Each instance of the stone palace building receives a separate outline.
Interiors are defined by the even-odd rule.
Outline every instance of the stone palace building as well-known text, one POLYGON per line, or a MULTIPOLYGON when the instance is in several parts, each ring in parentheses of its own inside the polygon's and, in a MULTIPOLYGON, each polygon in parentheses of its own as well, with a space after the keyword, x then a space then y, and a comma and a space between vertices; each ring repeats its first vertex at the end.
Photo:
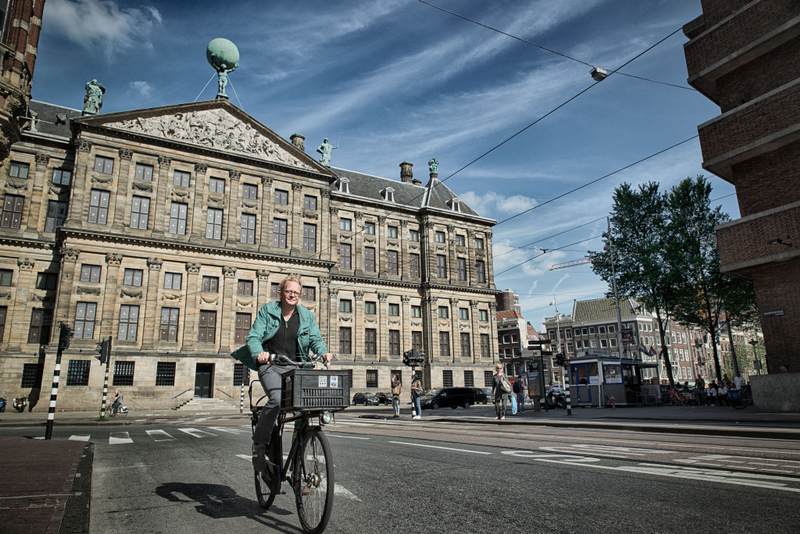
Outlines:
POLYGON ((246 370, 228 354, 243 343, 259 305, 276 298, 278 284, 289 272, 303 276, 303 303, 314 310, 338 367, 353 369, 354 391, 388 391, 391 372, 402 373, 404 384, 410 384, 410 370, 402 365, 402 353, 414 347, 426 353, 425 387, 471 384, 482 387, 498 356, 492 259, 492 220, 477 215, 437 178, 435 162, 426 185, 413 177, 411 163, 402 162, 399 181, 324 166, 305 153, 303 136, 295 135, 288 142, 225 99, 219 100, 95 115, 36 101, 29 103, 34 114, 0 168, 3 205, 0 221, 0 392, 8 399, 27 395, 36 411, 46 409, 60 321, 74 328, 74 339, 63 355, 58 409, 99 409, 104 373, 96 347, 100 340, 111 336, 110 387, 121 390, 132 409, 176 407, 195 396, 237 401, 246 370))

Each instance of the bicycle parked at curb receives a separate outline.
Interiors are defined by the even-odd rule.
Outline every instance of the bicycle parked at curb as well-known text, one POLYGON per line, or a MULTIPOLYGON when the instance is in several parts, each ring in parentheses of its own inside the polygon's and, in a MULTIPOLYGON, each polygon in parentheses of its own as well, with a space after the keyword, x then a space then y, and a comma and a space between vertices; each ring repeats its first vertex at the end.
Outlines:
MULTIPOLYGON (((285 356, 275 356, 278 360, 295 368, 283 375, 283 393, 280 412, 267 449, 267 457, 277 468, 278 484, 268 484, 262 473, 254 469, 255 489, 259 504, 265 509, 269 509, 278 493, 282 493, 283 482, 288 482, 294 494, 299 520, 304 531, 311 534, 324 532, 332 511, 334 491, 334 464, 330 446, 322 426, 333 422, 333 413, 349 407, 349 394, 352 377, 351 370, 312 370, 318 359, 308 362, 294 361, 285 356), (282 440, 285 424, 295 422, 289 454, 284 458, 282 440)), ((254 435, 266 394, 253 401, 254 384, 261 384, 257 379, 249 383, 248 395, 251 413, 251 430, 254 435)))

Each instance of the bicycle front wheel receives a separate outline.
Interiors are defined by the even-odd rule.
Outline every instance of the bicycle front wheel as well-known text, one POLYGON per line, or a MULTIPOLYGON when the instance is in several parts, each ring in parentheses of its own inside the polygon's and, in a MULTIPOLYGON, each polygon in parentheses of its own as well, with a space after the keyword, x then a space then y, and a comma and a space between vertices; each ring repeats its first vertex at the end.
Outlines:
POLYGON ((319 534, 325 529, 332 510, 334 491, 334 469, 332 456, 327 438, 319 428, 309 428, 304 433, 294 461, 293 480, 293 488, 295 495, 298 514, 302 526, 305 532, 312 534, 319 534))

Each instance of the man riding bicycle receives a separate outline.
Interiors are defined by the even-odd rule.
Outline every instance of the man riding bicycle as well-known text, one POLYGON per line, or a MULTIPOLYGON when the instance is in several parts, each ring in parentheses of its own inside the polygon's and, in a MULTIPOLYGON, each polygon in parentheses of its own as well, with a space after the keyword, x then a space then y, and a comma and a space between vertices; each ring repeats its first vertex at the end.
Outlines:
POLYGON ((280 283, 280 300, 262 305, 246 338, 247 344, 234 352, 233 356, 249 368, 258 372, 259 380, 269 398, 265 407, 261 412, 254 434, 252 456, 254 468, 270 479, 265 481, 271 485, 279 484, 276 465, 267 459, 266 455, 275 424, 280 412, 282 389, 282 375, 295 367, 275 357, 279 355, 286 356, 289 360, 310 361, 309 351, 323 355, 324 362, 329 362, 333 357, 323 340, 313 313, 300 304, 302 281, 299 276, 289 275, 280 283))

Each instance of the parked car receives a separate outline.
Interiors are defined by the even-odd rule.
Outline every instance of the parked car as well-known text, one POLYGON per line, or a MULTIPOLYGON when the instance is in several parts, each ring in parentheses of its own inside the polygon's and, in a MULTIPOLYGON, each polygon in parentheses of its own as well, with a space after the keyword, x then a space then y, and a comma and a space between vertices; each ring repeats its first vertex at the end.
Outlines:
POLYGON ((391 394, 383 392, 377 392, 376 397, 378 404, 391 404, 392 402, 392 398, 391 394))
POLYGON ((492 398, 492 388, 475 388, 475 404, 488 404, 492 398))
POLYGON ((448 387, 450 388, 434 389, 423 395, 421 401, 423 409, 436 409, 442 407, 449 407, 453 409, 460 407, 466 408, 476 403, 476 393, 474 388, 458 387, 448 387))
POLYGON ((369 406, 374 406, 379 404, 377 396, 373 393, 364 393, 360 392, 354 394, 352 401, 352 405, 357 405, 361 404, 369 406))

